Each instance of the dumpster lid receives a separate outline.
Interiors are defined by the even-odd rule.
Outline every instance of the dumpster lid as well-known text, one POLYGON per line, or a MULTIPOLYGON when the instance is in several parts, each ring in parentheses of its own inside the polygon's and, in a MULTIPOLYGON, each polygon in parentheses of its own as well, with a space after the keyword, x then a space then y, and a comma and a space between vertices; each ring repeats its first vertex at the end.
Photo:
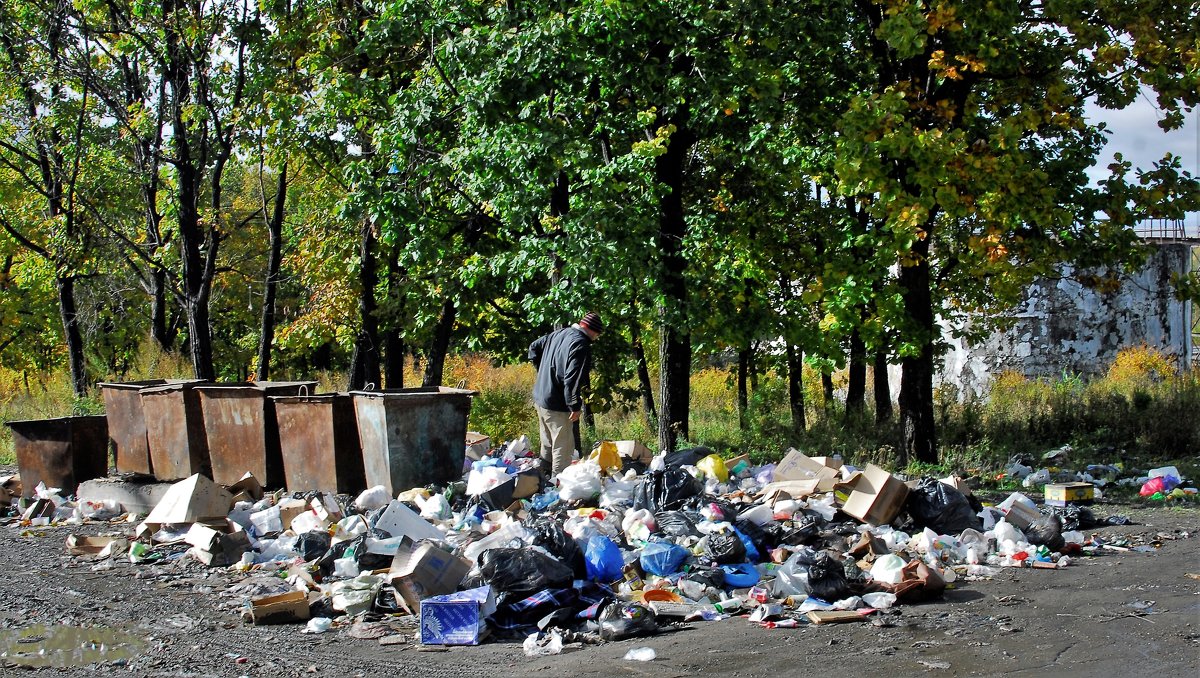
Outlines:
POLYGON ((416 398, 434 395, 448 395, 471 396, 479 395, 477 391, 447 387, 417 387, 401 389, 389 389, 374 391, 350 391, 349 395, 355 396, 387 398, 391 399, 400 398, 416 398))
POLYGON ((58 417, 45 419, 23 420, 12 420, 4 423, 11 428, 21 427, 24 428, 33 428, 44 425, 53 425, 65 422, 70 423, 91 423, 101 420, 107 420, 107 416, 102 414, 100 415, 85 415, 58 417))
POLYGON ((149 386, 159 386, 168 384, 170 382, 165 379, 153 379, 149 380, 145 380, 129 382, 99 382, 95 385, 101 388, 107 388, 121 390, 139 390, 149 386))

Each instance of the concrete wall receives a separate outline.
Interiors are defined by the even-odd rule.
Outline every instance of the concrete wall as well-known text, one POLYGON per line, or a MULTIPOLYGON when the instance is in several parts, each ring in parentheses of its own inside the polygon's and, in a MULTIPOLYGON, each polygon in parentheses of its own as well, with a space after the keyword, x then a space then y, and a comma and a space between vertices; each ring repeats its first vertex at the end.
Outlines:
POLYGON ((1037 281, 1027 290, 1024 300, 1009 313, 1015 321, 1009 330, 996 332, 979 344, 969 345, 962 340, 946 337, 952 348, 945 356, 940 381, 957 386, 962 397, 985 394, 993 376, 1009 369, 1033 377, 1059 377, 1064 371, 1088 375, 1103 373, 1121 348, 1148 344, 1184 362, 1190 354, 1190 305, 1175 299, 1170 284, 1171 274, 1189 271, 1191 252, 1189 244, 1160 244, 1140 272, 1123 277, 1119 292, 1102 293, 1086 287, 1072 279, 1073 269, 1064 266, 1062 279, 1037 281))

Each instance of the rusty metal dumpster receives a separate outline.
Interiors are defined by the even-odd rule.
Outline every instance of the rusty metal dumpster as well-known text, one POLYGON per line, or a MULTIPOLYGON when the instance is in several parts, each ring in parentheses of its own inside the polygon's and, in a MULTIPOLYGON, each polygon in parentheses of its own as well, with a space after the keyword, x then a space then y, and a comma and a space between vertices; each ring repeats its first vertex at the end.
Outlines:
POLYGON ((181 381, 160 386, 143 388, 140 393, 141 402, 146 423, 146 433, 152 471, 157 479, 165 481, 181 480, 197 473, 211 476, 211 466, 198 393, 194 389, 206 381, 181 381))
POLYGON ((152 474, 152 468, 147 439, 147 427, 141 402, 140 391, 147 387, 167 384, 166 380, 156 379, 143 381, 120 383, 99 383, 105 405, 105 413, 108 420, 108 434, 115 458, 115 467, 118 472, 152 474))
POLYGON ((442 387, 428 387, 377 391, 352 391, 363 456, 366 485, 383 485, 392 496, 401 491, 434 483, 444 484, 461 478, 465 457, 465 443, 467 420, 474 391, 442 387))
POLYGON ((304 492, 314 490, 338 493, 355 494, 365 489, 363 461, 355 417, 353 398, 346 392, 314 395, 271 396, 277 418, 284 473, 288 492, 304 492))
POLYGON ((212 384, 195 387, 199 394, 212 468, 212 478, 220 485, 233 485, 248 471, 265 487, 272 488, 283 487, 285 483, 277 422, 274 405, 269 396, 278 395, 297 395, 302 388, 312 390, 316 385, 315 381, 305 382, 251 382, 235 384, 212 384))
POLYGON ((34 496, 35 487, 41 482, 48 487, 61 488, 64 494, 74 494, 80 482, 107 475, 109 468, 107 418, 103 415, 6 422, 12 431, 14 450, 22 480, 23 496, 34 496))

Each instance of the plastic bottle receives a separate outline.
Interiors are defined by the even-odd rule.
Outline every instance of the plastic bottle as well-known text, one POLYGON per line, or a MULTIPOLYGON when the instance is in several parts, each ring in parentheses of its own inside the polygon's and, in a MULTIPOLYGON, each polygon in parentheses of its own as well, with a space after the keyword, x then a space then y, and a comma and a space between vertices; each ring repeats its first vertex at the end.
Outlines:
POLYGON ((728 598, 718 602, 713 607, 719 612, 727 614, 740 610, 742 606, 742 601, 737 598, 728 598))

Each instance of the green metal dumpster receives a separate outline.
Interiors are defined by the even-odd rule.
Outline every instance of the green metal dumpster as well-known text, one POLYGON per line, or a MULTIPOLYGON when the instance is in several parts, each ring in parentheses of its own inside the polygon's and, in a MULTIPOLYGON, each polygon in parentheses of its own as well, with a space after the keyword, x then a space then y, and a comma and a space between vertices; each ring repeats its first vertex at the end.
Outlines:
POLYGON ((377 391, 352 391, 363 458, 367 486, 383 485, 392 496, 401 491, 434 483, 443 484, 460 479, 463 473, 468 414, 475 391, 442 387, 426 387, 377 391))

